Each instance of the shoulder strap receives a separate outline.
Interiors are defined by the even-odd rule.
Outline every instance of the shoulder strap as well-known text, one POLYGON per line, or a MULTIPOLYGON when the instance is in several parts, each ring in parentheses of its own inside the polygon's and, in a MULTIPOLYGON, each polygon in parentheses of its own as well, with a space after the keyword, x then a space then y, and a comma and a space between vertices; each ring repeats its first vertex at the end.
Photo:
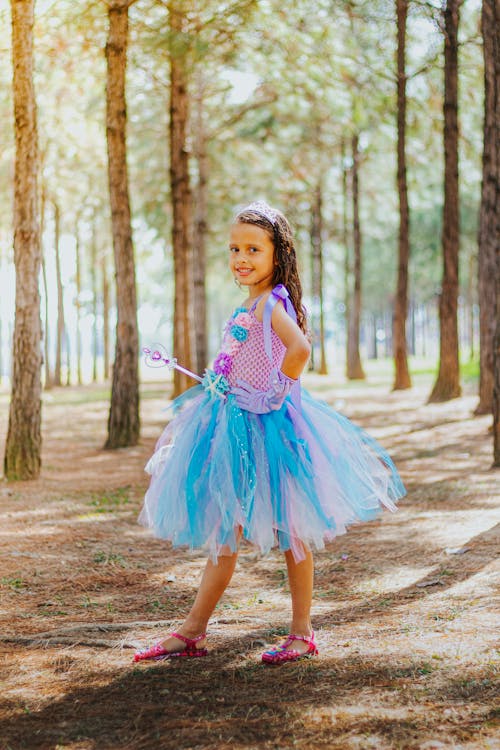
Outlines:
POLYGON ((284 285, 280 284, 273 288, 265 304, 263 315, 263 327, 265 351, 270 361, 272 362, 271 318, 274 307, 280 299, 283 303, 286 311, 291 318, 296 322, 297 318, 293 305, 289 297, 288 291, 284 285))
POLYGON ((253 312, 255 309, 258 303, 262 297, 263 295, 261 294, 256 298, 251 306, 251 307, 248 308, 248 312, 253 312))

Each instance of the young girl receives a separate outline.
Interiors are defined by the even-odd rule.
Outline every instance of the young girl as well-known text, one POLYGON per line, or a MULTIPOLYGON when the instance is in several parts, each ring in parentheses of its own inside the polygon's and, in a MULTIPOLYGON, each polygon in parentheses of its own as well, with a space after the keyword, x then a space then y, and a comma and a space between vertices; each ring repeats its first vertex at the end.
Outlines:
POLYGON ((292 614, 290 634, 281 645, 262 654, 265 663, 279 664, 318 654, 310 619, 313 587, 313 548, 322 549, 325 542, 345 532, 347 524, 374 518, 384 506, 392 511, 405 490, 392 461, 376 441, 324 403, 314 400, 298 383, 310 354, 292 231, 284 215, 263 202, 251 204, 236 216, 230 234, 229 267, 237 283, 248 291, 248 297, 227 322, 221 347, 212 371, 205 372, 204 385, 195 386, 175 401, 176 415, 165 430, 146 469, 153 475, 139 521, 176 545, 205 548, 210 555, 193 605, 179 630, 135 656, 135 661, 206 656, 206 625, 234 572, 241 535, 266 553, 276 544, 284 552, 290 585, 292 614))

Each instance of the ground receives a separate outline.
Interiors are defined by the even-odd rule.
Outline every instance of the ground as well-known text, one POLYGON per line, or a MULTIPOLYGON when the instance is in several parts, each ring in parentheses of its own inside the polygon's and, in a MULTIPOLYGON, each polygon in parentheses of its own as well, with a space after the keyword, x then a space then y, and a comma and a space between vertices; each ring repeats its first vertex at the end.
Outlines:
MULTIPOLYGON (((154 750, 243 750, 295 748, 381 749, 500 748, 500 732, 495 720, 496 683, 494 582, 500 474, 491 468, 490 418, 473 418, 474 392, 442 405, 425 405, 432 381, 423 375, 412 390, 390 394, 389 382, 375 374, 366 384, 333 385, 329 379, 307 376, 307 387, 364 427, 390 450, 409 491, 396 514, 385 513, 379 521, 357 525, 316 556, 314 620, 320 657, 281 667, 267 667, 258 661, 263 647, 287 632, 289 604, 284 559, 276 552, 262 559, 251 547, 243 547, 234 580, 218 608, 210 630, 211 655, 204 659, 133 665, 132 652, 179 624, 193 597, 204 562, 203 555, 172 549, 136 524, 146 482, 143 467, 165 420, 165 386, 150 384, 143 387, 141 444, 135 448, 103 452, 107 407, 105 390, 98 387, 60 389, 44 394, 42 478, 34 482, 0 483, 0 651, 1 655, 0 740, 1 750, 154 750)), ((9 397, 0 392, 0 452, 3 456, 9 397)))

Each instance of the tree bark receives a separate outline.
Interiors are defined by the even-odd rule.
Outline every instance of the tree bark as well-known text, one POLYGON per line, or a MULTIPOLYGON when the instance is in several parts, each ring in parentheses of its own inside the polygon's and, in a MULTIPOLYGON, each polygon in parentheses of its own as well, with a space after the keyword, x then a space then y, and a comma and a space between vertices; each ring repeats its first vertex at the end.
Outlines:
POLYGON ((61 372, 62 366, 62 352, 65 333, 65 323, 63 293, 63 288, 61 274, 60 249, 60 212, 58 204, 54 202, 54 244, 56 273, 57 305, 56 351, 54 374, 53 383, 57 386, 62 386, 62 376, 61 372))
POLYGON ((110 352, 109 329, 110 307, 110 291, 106 260, 104 252, 101 258, 102 292, 102 314, 103 336, 103 376, 106 381, 109 379, 110 371, 110 352))
POLYGON ((410 250, 409 243, 409 211, 407 181, 406 152, 406 74, 405 60, 406 46, 406 27, 408 7, 408 0, 396 0, 397 30, 398 41, 397 46, 397 181, 399 201, 399 226, 397 287, 394 305, 393 330, 393 351, 395 372, 393 390, 400 390, 412 387, 408 364, 406 333, 406 322, 408 311, 408 267, 410 250))
POLYGON ((359 207, 359 136, 356 132, 352 137, 352 188, 353 222, 354 269, 354 286, 351 301, 348 328, 347 363, 346 374, 348 379, 365 379, 365 374, 361 362, 359 346, 362 288, 361 282, 362 264, 362 246, 360 222, 359 207))
POLYGON ((97 237, 96 216, 94 212, 92 223, 90 251, 90 273, 92 297, 92 315, 93 319, 92 326, 92 382, 95 383, 98 381, 98 300, 97 277, 97 237))
POLYGON ((12 24, 13 95, 15 130, 14 211, 14 257, 16 272, 16 293, 13 347, 13 368, 8 430, 4 458, 4 471, 7 479, 33 479, 39 476, 41 464, 41 331, 39 283, 41 256, 38 209, 38 176, 39 168, 36 105, 33 81, 33 38, 34 0, 17 0, 11 3, 12 24))
POLYGON ((322 236, 323 228, 322 205, 322 191, 321 182, 318 183, 314 191, 311 215, 311 234, 312 256, 312 294, 314 303, 314 307, 317 312, 313 321, 313 330, 319 329, 320 361, 318 371, 319 374, 327 374, 327 370, 325 346, 324 314, 323 283, 323 255, 322 236))
POLYGON ((500 311, 495 312, 496 302, 496 292, 495 285, 500 249, 499 222, 500 124, 499 60, 500 54, 500 5, 498 0, 483 0, 481 21, 483 41, 484 71, 484 88, 485 92, 484 107, 482 178, 481 199, 478 236, 478 289, 480 316, 480 368, 479 401, 474 414, 491 413, 493 402, 494 371, 493 358, 496 316, 500 311))
POLYGON ((457 315, 459 280, 458 276, 459 264, 459 186, 458 163, 458 39, 459 15, 461 0, 447 0, 444 16, 445 39, 444 52, 444 130, 443 134, 445 163, 444 172, 444 198, 442 240, 443 256, 443 269, 442 286, 439 305, 440 333, 440 358, 438 376, 428 402, 443 402, 461 395, 459 364, 458 320, 457 315))
POLYGON ((349 240, 349 230, 348 207, 349 202, 348 181, 349 171, 346 161, 346 148, 345 139, 342 137, 341 144, 342 176, 342 202, 343 207, 342 240, 344 248, 344 313, 346 336, 346 364, 348 360, 348 346, 349 338, 348 331, 350 315, 350 282, 351 272, 349 240))
POLYGON ((201 72, 198 72, 197 88, 195 98, 194 145, 194 153, 197 165, 198 178, 194 196, 193 256, 193 286, 194 298, 193 302, 195 341, 194 351, 195 369, 198 373, 202 373, 208 362, 206 295, 206 245, 208 226, 208 193, 209 163, 207 147, 208 138, 204 118, 204 82, 201 72))
MULTIPOLYGON (((191 234, 192 198, 189 179, 189 158, 186 146, 186 140, 189 112, 189 101, 186 52, 176 50, 172 50, 170 56, 170 128, 169 132, 170 154, 170 182, 173 213, 172 242, 174 260, 174 279, 175 283, 173 351, 176 358, 188 369, 192 369, 192 358, 191 275, 192 264, 191 251, 191 234)), ((169 6, 171 32, 175 36, 183 33, 183 15, 179 2, 172 1, 169 6)), ((173 397, 177 396, 193 384, 189 377, 174 369, 174 388, 173 397)))
POLYGON ((106 125, 108 156, 108 171, 114 256, 116 272, 116 293, 117 315, 115 358, 113 370, 112 389, 106 448, 116 448, 138 444, 140 429, 139 406, 138 339, 135 271, 128 183, 126 143, 126 125, 127 121, 125 89, 128 35, 128 14, 129 0, 115 0, 108 5, 109 26, 106 47, 107 73, 106 100, 106 125))
MULTIPOLYGON (((493 467, 500 467, 500 315, 497 313, 494 343, 494 376, 493 399, 493 467)), ((498 264, 497 275, 497 283, 496 300, 497 310, 500 310, 500 264, 498 264)))
POLYGON ((76 267, 75 272, 76 294, 75 302, 76 314, 76 364, 77 384, 82 386, 82 351, 81 328, 81 294, 82 290, 81 275, 81 248, 80 225, 80 218, 77 216, 75 224, 75 236, 76 240, 75 251, 75 262, 76 267))
POLYGON ((44 189, 42 189, 40 225, 40 247, 42 272, 44 295, 44 318, 43 335, 44 357, 44 371, 45 375, 44 390, 50 390, 53 385, 53 378, 50 366, 50 339, 49 302, 49 297, 48 282, 44 249, 43 242, 45 220, 46 198, 44 189))

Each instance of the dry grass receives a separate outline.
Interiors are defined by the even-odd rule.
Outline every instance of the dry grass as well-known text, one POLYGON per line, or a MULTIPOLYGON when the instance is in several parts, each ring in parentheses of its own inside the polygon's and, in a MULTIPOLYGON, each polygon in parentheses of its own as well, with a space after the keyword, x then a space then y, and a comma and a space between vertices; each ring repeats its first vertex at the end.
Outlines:
MULTIPOLYGON (((321 653, 317 659, 276 669, 259 663, 261 648, 287 631, 289 605, 284 562, 278 553, 262 558, 244 546, 233 582, 218 608, 211 630, 211 655, 205 660, 133 666, 131 648, 153 639, 179 622, 193 598, 204 556, 172 549, 137 526, 136 519, 146 481, 142 468, 163 422, 159 394, 148 385, 143 402, 143 441, 136 449, 102 452, 106 411, 104 395, 94 388, 55 391, 44 406, 44 468, 42 478, 33 483, 0 484, 1 547, 0 602, 1 702, 0 747, 4 750, 152 750, 157 748, 219 750, 306 748, 378 749, 499 748, 500 736, 494 714, 498 699, 495 642, 495 564, 498 546, 499 473, 489 470, 491 449, 487 418, 471 419, 474 397, 467 396, 444 405, 423 405, 428 386, 392 395, 381 385, 329 390, 319 378, 309 377, 309 385, 329 400, 347 399, 342 410, 380 439, 394 456, 410 491, 397 514, 356 527, 317 557, 314 617, 321 653)), ((2 425, 6 423, 6 396, 0 397, 2 425)))

